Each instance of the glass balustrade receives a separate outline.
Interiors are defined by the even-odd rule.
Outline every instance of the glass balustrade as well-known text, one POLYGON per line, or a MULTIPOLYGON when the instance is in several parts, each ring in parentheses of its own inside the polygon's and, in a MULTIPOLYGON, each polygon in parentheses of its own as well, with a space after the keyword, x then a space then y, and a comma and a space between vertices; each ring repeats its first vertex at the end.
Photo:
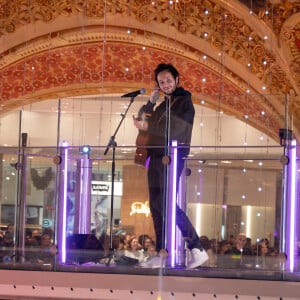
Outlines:
MULTIPOLYGON (((82 148, 64 145, 58 148, 2 148, 1 185, 1 267, 6 268, 62 270, 104 272, 126 268, 126 272, 141 270, 147 272, 148 268, 125 256, 126 243, 133 236, 140 238, 139 243, 148 245, 149 250, 143 249, 142 255, 154 255, 155 237, 149 204, 147 180, 147 168, 136 164, 134 160, 134 147, 116 147, 115 152, 115 165, 114 178, 112 182, 112 150, 104 155, 105 147, 90 147, 87 153, 82 152, 82 148)), ((297 160, 290 161, 288 165, 282 163, 282 147, 269 149, 262 147, 252 154, 248 147, 234 148, 228 154, 228 148, 193 147, 193 154, 186 158, 184 171, 181 177, 176 200, 192 221, 209 259, 200 267, 194 270, 208 269, 216 272, 224 269, 228 272, 245 271, 259 271, 289 272, 298 270, 297 249, 298 245, 297 214, 297 184, 298 179, 297 160), (293 192, 286 189, 294 181, 293 192), (289 222, 284 229, 282 224, 288 217, 289 222), (288 246, 293 241, 293 252, 288 246), (294 264, 291 269, 291 255, 294 264)), ((175 257, 172 264, 170 254, 163 266, 165 270, 180 271, 185 270, 185 264, 191 254, 187 248, 185 237, 177 230, 175 234, 176 246, 171 254, 175 257)), ((295 151, 294 147, 290 146, 288 151, 295 151)))
MULTIPOLYGON (((196 113, 190 154, 184 159, 184 168, 178 186, 174 177, 174 156, 181 145, 170 145, 165 196, 165 244, 169 255, 162 255, 153 265, 142 264, 155 255, 155 234, 148 195, 147 167, 136 163, 136 147, 135 142, 137 131, 132 124, 132 115, 122 115, 126 105, 107 98, 95 98, 66 99, 37 103, 3 117, 0 139, 1 167, 1 199, 0 206, 1 240, 0 267, 6 269, 18 269, 84 272, 140 273, 147 274, 163 270, 159 274, 223 277, 282 279, 299 271, 298 253, 299 235, 298 212, 298 146, 294 145, 288 117, 275 123, 277 115, 271 116, 267 121, 249 111, 246 115, 250 122, 239 122, 232 116, 210 110, 202 105, 196 105, 196 113), (175 218, 176 203, 186 213, 200 238, 202 248, 208 256, 201 266, 194 269, 185 268, 192 254, 188 247, 188 238, 177 229, 175 218), (128 241, 135 237, 142 251, 128 256, 128 241), (8 129, 18 123, 20 127, 8 135, 8 129), (259 121, 256 128, 264 128, 268 135, 250 126, 259 121), (275 133, 280 135, 277 143, 275 133)), ((133 103, 132 111, 137 111, 144 98, 133 103)), ((232 101, 239 101, 236 94, 232 101)))

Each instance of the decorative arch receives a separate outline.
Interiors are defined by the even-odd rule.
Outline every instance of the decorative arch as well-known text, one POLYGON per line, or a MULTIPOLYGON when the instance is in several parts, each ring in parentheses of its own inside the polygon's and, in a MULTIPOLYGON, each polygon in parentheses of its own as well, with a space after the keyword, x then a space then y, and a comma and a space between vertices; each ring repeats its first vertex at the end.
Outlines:
MULTIPOLYGON (((123 1, 111 2, 91 0, 78 2, 74 1, 56 1, 52 3, 36 1, 12 1, 1 3, 2 20, 0 31, 2 50, 0 64, 1 71, 0 92, 2 113, 22 105, 44 99, 70 96, 113 93, 118 94, 143 87, 150 91, 153 83, 152 71, 158 62, 167 61, 174 63, 180 71, 182 85, 193 92, 195 104, 199 104, 203 97, 211 108, 234 115, 241 120, 248 116, 247 122, 276 139, 279 128, 283 127, 285 95, 297 96, 299 80, 289 68, 289 62, 296 66, 299 48, 295 48, 297 35, 297 23, 290 32, 294 37, 294 44, 289 42, 288 46, 292 53, 292 57, 289 61, 275 39, 283 24, 299 10, 299 4, 285 5, 274 5, 274 23, 260 10, 251 16, 248 9, 237 1, 197 1, 193 0, 177 1, 171 7, 168 0, 152 1, 123 1), (271 34, 271 39, 264 41, 264 33, 271 34), (266 61, 268 67, 262 66, 262 60, 266 61), (267 86, 267 91, 260 90, 263 85, 267 86), (251 63, 247 69, 249 59, 251 63)), ((293 104, 292 114, 298 114, 298 101, 293 104)), ((296 135, 299 128, 295 128, 296 135)))

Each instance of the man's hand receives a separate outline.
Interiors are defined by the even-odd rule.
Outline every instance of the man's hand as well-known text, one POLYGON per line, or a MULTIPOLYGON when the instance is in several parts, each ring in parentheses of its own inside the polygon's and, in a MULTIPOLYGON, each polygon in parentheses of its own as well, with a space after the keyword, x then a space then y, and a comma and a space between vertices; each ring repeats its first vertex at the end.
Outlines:
POLYGON ((160 96, 160 88, 157 86, 156 85, 151 93, 150 97, 150 101, 153 105, 154 104, 156 103, 160 96))

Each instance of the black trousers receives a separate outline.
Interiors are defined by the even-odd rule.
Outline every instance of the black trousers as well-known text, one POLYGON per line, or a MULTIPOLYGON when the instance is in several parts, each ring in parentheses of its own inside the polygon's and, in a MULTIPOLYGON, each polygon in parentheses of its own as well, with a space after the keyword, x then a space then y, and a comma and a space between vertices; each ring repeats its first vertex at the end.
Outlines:
MULTIPOLYGON (((151 155, 150 160, 148 171, 148 178, 150 210, 152 215, 156 237, 156 247, 157 251, 158 251, 164 248, 163 233, 165 222, 165 218, 164 213, 165 209, 164 204, 164 188, 166 177, 164 174, 166 167, 163 165, 161 156, 155 156, 151 155)), ((183 210, 176 204, 176 224, 180 230, 184 238, 186 239, 189 249, 196 248, 201 248, 201 245, 199 237, 194 227, 183 210)), ((183 170, 184 166, 184 160, 181 158, 179 158, 177 164, 177 187, 178 187, 180 176, 183 170)))

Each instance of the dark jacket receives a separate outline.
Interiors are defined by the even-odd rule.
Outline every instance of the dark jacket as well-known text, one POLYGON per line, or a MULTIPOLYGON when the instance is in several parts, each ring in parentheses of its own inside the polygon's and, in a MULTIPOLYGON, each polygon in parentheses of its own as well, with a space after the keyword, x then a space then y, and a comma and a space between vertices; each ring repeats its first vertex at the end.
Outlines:
MULTIPOLYGON (((170 127, 169 135, 170 133, 169 141, 177 140, 179 146, 184 146, 179 148, 178 153, 181 158, 189 154, 189 147, 191 140, 192 130, 195 112, 190 92, 179 87, 172 93, 170 108, 170 127)), ((166 131, 167 120, 168 112, 166 111, 168 99, 165 97, 164 101, 157 106, 154 111, 154 105, 149 100, 146 105, 143 106, 141 110, 150 115, 148 118, 148 132, 150 135, 150 139, 149 146, 163 146, 148 149, 150 156, 161 156, 165 155, 165 151, 166 141, 168 137, 166 131)))

